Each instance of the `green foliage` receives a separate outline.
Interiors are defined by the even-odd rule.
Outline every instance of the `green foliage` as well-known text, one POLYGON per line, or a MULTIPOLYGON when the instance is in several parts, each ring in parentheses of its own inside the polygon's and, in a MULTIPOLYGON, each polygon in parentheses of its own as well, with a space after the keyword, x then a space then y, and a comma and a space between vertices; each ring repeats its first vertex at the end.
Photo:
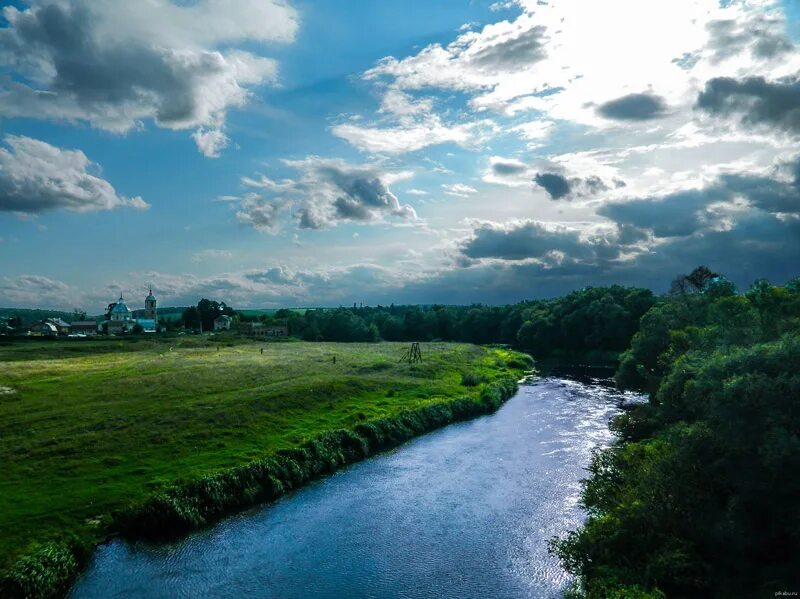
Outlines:
POLYGON ((638 325, 639 318, 653 305, 655 299, 649 290, 613 286, 605 288, 585 288, 558 299, 533 301, 504 306, 382 306, 308 310, 304 312, 287 310, 260 317, 267 324, 286 325, 293 336, 309 341, 373 341, 379 338, 388 341, 431 341, 436 340, 457 341, 481 344, 503 344, 514 345, 541 358, 554 356, 580 360, 592 351, 619 352, 626 348, 638 325))
POLYGON ((622 351, 627 348, 631 338, 638 329, 640 319, 656 301, 651 292, 647 290, 614 286, 604 288, 587 288, 573 292, 563 298, 528 303, 522 313, 522 324, 517 335, 517 341, 520 347, 537 357, 544 358, 556 355, 569 356, 583 356, 590 352, 603 351, 622 351))
POLYGON ((26 555, 17 561, 14 566, 0 577, 0 595, 12 599, 24 599, 55 596, 65 593, 85 555, 85 549, 74 542, 65 543, 49 543, 35 547, 26 555))
POLYGON ((800 296, 794 286, 778 287, 759 280, 743 295, 735 295, 722 277, 699 273, 688 292, 674 292, 668 301, 656 305, 641 319, 641 326, 621 360, 616 379, 623 387, 642 387, 651 391, 651 401, 616 418, 611 425, 620 442, 594 456, 581 499, 590 516, 583 527, 551 545, 567 568, 579 576, 586 597, 638 596, 629 589, 678 597, 722 597, 771 596, 777 591, 795 588, 800 567, 800 444, 800 296))
POLYGON ((203 331, 212 331, 215 319, 222 315, 235 316, 235 311, 224 302, 219 302, 202 298, 197 305, 185 309, 182 314, 182 320, 185 327, 192 329, 200 329, 202 324, 203 331))
POLYGON ((485 380, 485 377, 472 373, 468 373, 461 376, 461 382, 462 386, 469 387, 475 387, 486 381, 485 380))

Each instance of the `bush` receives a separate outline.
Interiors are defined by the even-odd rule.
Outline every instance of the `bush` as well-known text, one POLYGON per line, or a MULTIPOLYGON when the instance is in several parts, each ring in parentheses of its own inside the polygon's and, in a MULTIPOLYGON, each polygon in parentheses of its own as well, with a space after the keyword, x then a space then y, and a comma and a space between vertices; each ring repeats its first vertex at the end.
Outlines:
POLYGON ((461 385, 467 387, 474 387, 486 382, 486 378, 487 377, 470 373, 462 375, 461 381, 461 385))
POLYGON ((49 543, 38 547, 17 561, 0 581, 0 595, 14 599, 48 597, 59 595, 65 592, 74 576, 85 553, 82 547, 74 543, 49 543))

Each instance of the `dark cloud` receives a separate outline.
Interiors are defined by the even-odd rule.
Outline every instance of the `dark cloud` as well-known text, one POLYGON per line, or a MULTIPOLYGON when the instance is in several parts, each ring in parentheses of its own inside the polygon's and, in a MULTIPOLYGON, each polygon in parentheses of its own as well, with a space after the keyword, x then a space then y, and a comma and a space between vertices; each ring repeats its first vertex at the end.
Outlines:
POLYGON ((545 49, 546 41, 546 28, 542 26, 537 26, 522 32, 515 37, 504 38, 499 41, 489 40, 487 44, 476 51, 470 57, 471 61, 480 68, 492 71, 516 70, 542 60, 548 56, 545 49))
POLYGON ((601 104, 597 109, 598 113, 605 118, 617 120, 632 120, 637 121, 655 119, 664 115, 667 107, 665 100, 659 96, 647 93, 633 93, 601 104))
POLYGON ((788 132, 800 133, 800 80, 785 80, 774 82, 768 82, 762 77, 750 77, 741 80, 727 77, 721 77, 709 80, 697 98, 696 107, 712 114, 725 116, 736 114, 741 115, 742 124, 755 125, 769 125, 788 132))
POLYGON ((664 238, 691 235, 704 227, 702 212, 712 200, 713 195, 718 195, 717 199, 727 199, 728 195, 714 189, 709 190, 694 190, 684 191, 659 198, 649 198, 620 202, 612 202, 602 206, 597 213, 607 217, 619 224, 652 231, 655 236, 664 238))
POLYGON ((757 17, 742 21, 729 19, 711 21, 706 27, 709 33, 709 48, 712 61, 719 62, 739 54, 744 51, 749 51, 758 58, 770 59, 792 50, 793 45, 786 36, 783 30, 783 23, 779 20, 761 15, 757 17))
POLYGON ((109 182, 92 173, 98 169, 80 150, 65 150, 28 137, 8 135, 3 139, 7 147, 0 147, 0 212, 4 211, 34 214, 59 209, 81 212, 108 210, 120 207, 129 207, 144 210, 150 206, 139 197, 128 198, 119 194, 109 182))
POLYGON ((608 186, 603 180, 596 176, 590 176, 583 179, 583 184, 585 187, 588 194, 596 194, 608 190, 609 188, 608 186))
POLYGON ((537 173, 534 178, 534 182, 543 188, 550 195, 551 199, 556 200, 560 199, 568 195, 571 190, 570 182, 563 176, 556 173, 537 173))
POLYGON ((351 197, 339 197, 334 202, 336 216, 342 219, 356 221, 367 221, 372 220, 372 215, 368 206, 351 197))
POLYGON ((527 166, 518 162, 509 162, 499 160, 492 162, 491 167, 494 174, 501 176, 515 175, 523 173, 529 170, 527 166))
MULTIPOLYGON (((609 185, 599 177, 594 175, 586 177, 572 177, 568 178, 558 173, 547 172, 535 174, 534 183, 543 188, 553 200, 557 200, 566 198, 594 196, 610 189, 609 185)), ((625 186, 625 182, 614 178, 613 183, 616 188, 625 186)))
POLYGON ((773 176, 740 174, 724 174, 705 188, 685 190, 659 197, 634 199, 628 201, 607 203, 598 210, 598 214, 612 219, 619 225, 650 232, 657 238, 685 237, 714 228, 721 218, 735 219, 741 217, 741 211, 734 209, 733 202, 738 198, 744 199, 750 207, 772 215, 787 214, 800 215, 800 159, 795 162, 781 165, 773 176), (788 181, 784 174, 788 171, 796 177, 788 181))
POLYGON ((538 259, 546 262, 561 263, 565 260, 575 262, 594 262, 599 259, 610 260, 619 256, 619 249, 615 241, 615 233, 582 235, 580 230, 563 227, 549 227, 542 223, 534 221, 524 221, 505 224, 487 222, 478 224, 474 229, 471 237, 464 241, 460 247, 461 254, 471 260, 488 258, 512 261, 538 259))

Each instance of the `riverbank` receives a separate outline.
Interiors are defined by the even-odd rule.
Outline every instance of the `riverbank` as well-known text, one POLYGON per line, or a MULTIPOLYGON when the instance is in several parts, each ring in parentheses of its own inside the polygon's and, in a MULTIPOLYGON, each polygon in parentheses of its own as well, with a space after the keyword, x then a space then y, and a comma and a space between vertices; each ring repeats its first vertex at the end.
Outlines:
POLYGON ((538 378, 524 385, 494 413, 438 429, 309 484, 266 506, 247 510, 177 540, 156 543, 115 539, 99 547, 69 593, 70 599, 209 597, 236 597, 240 599, 336 599, 342 597, 390 597, 482 599, 489 597, 528 599, 559 596, 571 579, 548 550, 548 540, 578 526, 586 516, 577 503, 579 485, 594 450, 612 441, 607 421, 619 412, 620 393, 600 383, 582 383, 572 378, 538 378))
POLYGON ((0 525, 5 561, 4 592, 9 595, 48 596, 64 591, 91 546, 111 534, 156 536, 181 533, 202 526, 243 507, 270 500, 317 477, 440 426, 494 410, 514 392, 515 381, 530 364, 528 357, 510 351, 459 344, 423 344, 423 364, 399 364, 405 344, 287 344, 260 346, 171 348, 151 347, 135 351, 50 359, 44 346, 40 357, 11 360, 0 384, 14 390, 15 397, 0 404, 9 450, 17 455, 0 481, 4 503, 0 525))

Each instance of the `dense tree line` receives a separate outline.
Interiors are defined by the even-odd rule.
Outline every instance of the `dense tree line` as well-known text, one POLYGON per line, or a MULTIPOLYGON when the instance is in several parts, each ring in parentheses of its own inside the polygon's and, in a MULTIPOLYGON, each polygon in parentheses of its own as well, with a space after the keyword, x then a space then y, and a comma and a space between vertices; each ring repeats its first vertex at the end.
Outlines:
POLYGON ((626 349, 641 317, 656 301, 652 293, 644 289, 614 286, 602 288, 584 288, 561 298, 525 302, 504 306, 473 305, 469 306, 383 306, 309 310, 304 313, 288 310, 279 310, 273 315, 260 318, 269 324, 287 324, 291 335, 310 341, 421 341, 442 340, 488 344, 492 343, 514 345, 538 357, 548 357, 556 355, 580 356, 593 351, 621 352, 626 349))
POLYGON ((203 298, 198 302, 197 306, 192 306, 185 309, 182 314, 182 322, 185 327, 193 329, 201 329, 207 331, 212 331, 215 319, 222 315, 235 316, 235 311, 224 302, 220 302, 203 298))
POLYGON ((669 297, 653 306, 643 317, 629 349, 624 353, 615 379, 621 388, 643 388, 650 391, 650 400, 614 420, 612 427, 620 438, 614 446, 595 455, 581 499, 590 516, 583 527, 552 545, 568 569, 581 577, 587 597, 755 597, 797 591, 800 578, 800 318, 800 278, 778 287, 762 279, 740 294, 732 284, 704 267, 676 280, 669 297))

